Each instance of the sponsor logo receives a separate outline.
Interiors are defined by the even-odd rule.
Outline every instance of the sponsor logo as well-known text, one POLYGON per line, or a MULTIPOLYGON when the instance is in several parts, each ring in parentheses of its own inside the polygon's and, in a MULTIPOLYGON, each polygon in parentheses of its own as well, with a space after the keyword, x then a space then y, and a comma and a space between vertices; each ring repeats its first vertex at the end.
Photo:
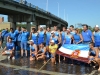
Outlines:
POLYGON ((76 50, 74 51, 73 51, 70 57, 73 58, 78 58, 80 53, 80 50, 76 50))

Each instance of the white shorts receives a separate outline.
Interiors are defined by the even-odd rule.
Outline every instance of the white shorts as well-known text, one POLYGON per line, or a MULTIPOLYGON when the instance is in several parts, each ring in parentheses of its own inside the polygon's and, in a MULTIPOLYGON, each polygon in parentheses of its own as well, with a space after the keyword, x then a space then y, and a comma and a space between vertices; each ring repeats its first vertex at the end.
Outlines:
POLYGON ((6 54, 10 54, 10 51, 5 51, 6 54))

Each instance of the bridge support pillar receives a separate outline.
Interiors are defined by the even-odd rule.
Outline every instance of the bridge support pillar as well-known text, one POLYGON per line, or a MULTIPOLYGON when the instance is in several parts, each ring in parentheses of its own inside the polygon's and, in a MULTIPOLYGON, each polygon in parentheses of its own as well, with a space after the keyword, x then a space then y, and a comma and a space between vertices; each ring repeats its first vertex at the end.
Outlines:
POLYGON ((61 29, 61 27, 62 29, 61 24, 59 24, 57 25, 58 29, 61 29))
POLYGON ((12 27, 15 31, 16 27, 16 22, 11 22, 10 27, 11 29, 12 27))
POLYGON ((29 33, 31 30, 31 26, 30 22, 27 22, 27 24, 26 28, 29 33))
POLYGON ((37 21, 34 21, 33 24, 34 25, 36 30, 38 30, 38 25, 37 21))
POLYGON ((49 19, 46 23, 46 27, 51 27, 52 23, 51 19, 50 21, 49 19))

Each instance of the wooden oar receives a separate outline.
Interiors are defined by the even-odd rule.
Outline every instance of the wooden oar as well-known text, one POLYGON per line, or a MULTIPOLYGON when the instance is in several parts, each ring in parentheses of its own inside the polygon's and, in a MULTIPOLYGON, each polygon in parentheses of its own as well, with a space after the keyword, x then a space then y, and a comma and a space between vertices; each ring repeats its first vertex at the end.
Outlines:
POLYGON ((39 71, 43 69, 46 64, 52 59, 50 58, 39 70, 39 71))

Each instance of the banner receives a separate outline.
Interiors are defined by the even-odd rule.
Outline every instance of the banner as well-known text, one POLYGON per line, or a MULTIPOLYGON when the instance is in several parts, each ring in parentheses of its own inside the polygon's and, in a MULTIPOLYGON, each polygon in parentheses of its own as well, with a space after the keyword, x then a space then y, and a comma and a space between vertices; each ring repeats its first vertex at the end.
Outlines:
POLYGON ((60 49, 59 47, 59 52, 58 50, 57 54, 67 57, 78 60, 86 62, 88 61, 88 55, 89 49, 89 45, 85 44, 64 44, 63 47, 62 45, 60 49))

